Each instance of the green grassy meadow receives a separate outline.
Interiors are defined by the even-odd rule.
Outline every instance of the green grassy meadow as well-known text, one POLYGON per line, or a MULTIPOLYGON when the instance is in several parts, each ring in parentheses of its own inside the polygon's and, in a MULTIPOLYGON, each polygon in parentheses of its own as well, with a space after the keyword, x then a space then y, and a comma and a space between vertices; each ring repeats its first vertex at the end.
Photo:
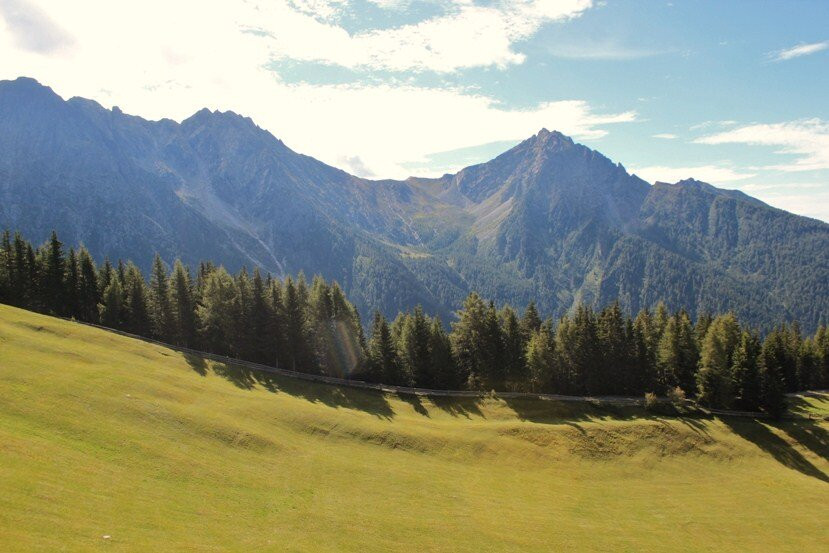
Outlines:
POLYGON ((458 400, 399 397, 254 373, 93 328, 0 305, 0 551, 551 551, 821 551, 829 541, 829 423, 805 420, 772 424, 742 419, 659 418, 639 410, 534 400, 470 399, 458 400))

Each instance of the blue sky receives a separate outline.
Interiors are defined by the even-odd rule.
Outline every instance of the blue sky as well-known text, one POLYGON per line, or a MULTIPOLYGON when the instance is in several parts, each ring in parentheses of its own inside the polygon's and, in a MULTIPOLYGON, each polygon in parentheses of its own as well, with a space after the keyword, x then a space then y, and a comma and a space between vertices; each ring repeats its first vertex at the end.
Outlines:
POLYGON ((650 181, 694 177, 722 187, 740 189, 781 208, 829 221, 829 2, 558 0, 424 0, 169 1, 121 2, 38 0, 0 0, 0 79, 33 76, 65 97, 80 95, 150 118, 183 119, 203 106, 247 114, 294 149, 363 176, 378 178, 441 174, 488 159, 544 127, 564 131, 650 181))

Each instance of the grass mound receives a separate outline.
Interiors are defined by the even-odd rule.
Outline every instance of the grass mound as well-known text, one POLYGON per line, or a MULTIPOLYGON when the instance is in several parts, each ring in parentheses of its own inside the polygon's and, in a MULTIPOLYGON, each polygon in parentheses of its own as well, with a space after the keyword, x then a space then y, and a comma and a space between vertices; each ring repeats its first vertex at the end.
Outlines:
POLYGON ((0 549, 4 551, 60 550, 181 551, 203 550, 342 551, 549 551, 570 549, 594 551, 819 551, 829 538, 829 442, 826 422, 804 420, 772 424, 749 420, 661 418, 637 409, 548 401, 400 397, 259 374, 69 322, 0 305, 0 549))

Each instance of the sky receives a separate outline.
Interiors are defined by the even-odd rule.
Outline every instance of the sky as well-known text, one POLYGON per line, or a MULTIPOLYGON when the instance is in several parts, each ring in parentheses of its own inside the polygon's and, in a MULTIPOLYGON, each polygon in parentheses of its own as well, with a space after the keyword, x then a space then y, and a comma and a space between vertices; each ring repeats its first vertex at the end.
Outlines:
POLYGON ((829 222, 829 1, 499 0, 71 0, 0 0, 0 79, 34 77, 65 98, 79 95, 145 118, 182 120, 203 107, 245 114, 296 150, 366 178, 436 176, 490 159, 544 128, 560 131, 602 153, 648 181, 675 181, 692 177, 725 188, 741 190, 777 207, 829 222))

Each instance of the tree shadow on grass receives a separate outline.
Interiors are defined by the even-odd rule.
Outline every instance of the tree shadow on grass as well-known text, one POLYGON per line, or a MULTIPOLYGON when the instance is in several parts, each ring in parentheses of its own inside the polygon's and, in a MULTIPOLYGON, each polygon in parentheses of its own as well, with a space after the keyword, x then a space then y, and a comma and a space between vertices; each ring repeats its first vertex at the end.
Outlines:
POLYGON ((207 372, 207 365, 204 358, 190 353, 184 352, 183 355, 190 368, 202 376, 206 376, 207 372))
MULTIPOLYGON (((780 463, 787 467, 822 481, 829 483, 829 476, 814 465, 790 444, 774 433, 765 425, 758 420, 748 419, 739 419, 735 417, 721 417, 720 420, 739 436, 753 443, 761 449, 771 455, 780 463)), ((813 442, 813 437, 807 436, 815 430, 811 427, 807 431, 803 426, 808 426, 808 423, 803 423, 796 431, 802 435, 806 432, 808 444, 813 442)), ((784 431, 792 430, 791 423, 783 422, 774 426, 784 431)), ((803 445, 810 448, 817 447, 823 450, 819 455, 826 458, 825 448, 813 443, 811 447, 805 444, 803 445)), ((825 431, 819 429, 822 433, 825 441, 825 431)), ((799 439, 794 434, 794 439, 799 439)))
POLYGON ((787 421, 780 426, 780 429, 784 431, 799 443, 823 459, 829 460, 829 432, 818 424, 811 421, 804 420, 802 421, 787 421))
POLYGON ((209 370, 227 380, 242 390, 252 390, 258 385, 272 393, 282 392, 295 397, 299 397, 313 403, 321 403, 330 407, 360 410, 381 418, 391 419, 394 413, 388 401, 382 392, 364 389, 350 388, 277 375, 269 372, 256 370, 234 364, 214 361, 208 365, 203 358, 194 355, 184 354, 189 366, 203 377, 209 370))
POLYGON ((397 397, 402 401, 410 404, 417 413, 426 417, 430 417, 428 410, 424 406, 419 395, 414 394, 410 394, 396 393, 397 397))
POLYGON ((437 407, 453 416, 457 417, 461 416, 470 419, 473 415, 486 418, 479 406, 482 398, 474 397, 461 397, 429 396, 429 400, 437 407))

